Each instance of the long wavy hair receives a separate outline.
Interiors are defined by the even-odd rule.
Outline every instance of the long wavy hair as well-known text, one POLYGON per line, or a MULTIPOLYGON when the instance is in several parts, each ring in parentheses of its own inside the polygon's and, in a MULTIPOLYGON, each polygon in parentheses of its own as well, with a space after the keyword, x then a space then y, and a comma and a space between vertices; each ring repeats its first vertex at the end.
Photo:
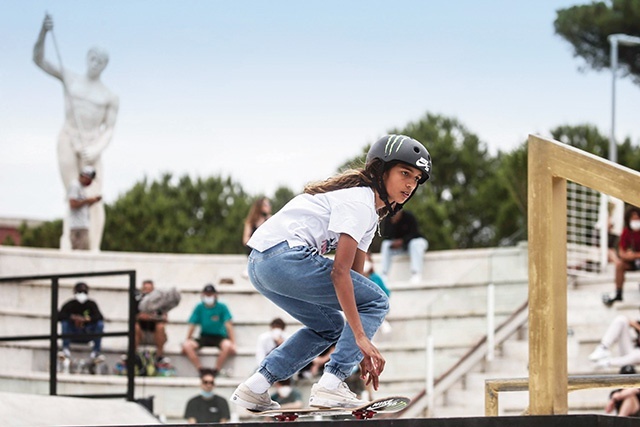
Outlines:
MULTIPOLYGON (((382 160, 376 158, 363 168, 351 169, 346 170, 325 180, 307 184, 302 192, 312 195, 324 193, 341 189, 360 187, 371 187, 381 198, 386 199, 386 190, 383 177, 385 172, 388 167, 382 160)), ((394 209, 386 202, 384 207, 377 211, 381 220, 394 209)))
POLYGON ((263 204, 270 199, 266 197, 262 196, 255 200, 251 206, 248 214, 244 222, 250 226, 254 227, 257 226, 258 221, 266 219, 269 215, 265 216, 262 211, 263 204))

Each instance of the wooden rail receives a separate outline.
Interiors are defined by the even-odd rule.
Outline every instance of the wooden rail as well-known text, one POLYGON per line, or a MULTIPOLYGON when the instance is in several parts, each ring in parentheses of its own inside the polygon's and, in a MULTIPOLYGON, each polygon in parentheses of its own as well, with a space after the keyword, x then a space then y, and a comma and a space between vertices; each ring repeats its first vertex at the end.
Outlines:
POLYGON ((628 168, 559 142, 530 134, 528 141, 528 229, 529 251, 529 369, 530 375, 528 383, 530 414, 536 415, 568 414, 567 330, 566 181, 568 180, 618 198, 633 205, 640 206, 640 173, 628 168))

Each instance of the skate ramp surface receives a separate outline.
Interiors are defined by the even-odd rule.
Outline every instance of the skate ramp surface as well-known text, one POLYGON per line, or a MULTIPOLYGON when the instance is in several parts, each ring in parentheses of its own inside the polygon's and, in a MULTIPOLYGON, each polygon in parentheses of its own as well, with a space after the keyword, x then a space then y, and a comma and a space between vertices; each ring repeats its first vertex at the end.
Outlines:
POLYGON ((157 425, 162 424, 143 407, 135 402, 129 402, 119 399, 93 399, 0 392, 0 426, 5 427, 27 427, 63 426, 136 425, 157 425))

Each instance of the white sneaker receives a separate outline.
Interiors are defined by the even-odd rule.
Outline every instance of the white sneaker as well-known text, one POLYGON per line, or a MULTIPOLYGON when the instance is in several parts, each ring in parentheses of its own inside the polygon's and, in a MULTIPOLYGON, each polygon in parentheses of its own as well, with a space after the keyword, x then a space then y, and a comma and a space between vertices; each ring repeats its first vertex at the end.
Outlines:
POLYGON ((252 411, 260 412, 270 410, 279 409, 280 405, 271 399, 268 391, 261 394, 253 393, 246 384, 242 383, 237 388, 231 396, 231 401, 239 406, 243 407, 252 411))
POLYGON ((366 401, 358 399, 355 393, 350 390, 345 382, 341 382, 337 389, 330 390, 320 386, 317 383, 312 386, 309 402, 309 406, 313 407, 328 408, 338 407, 343 408, 352 408, 361 406, 367 403, 366 401))
POLYGON ((596 362, 596 367, 598 368, 605 369, 610 367, 611 366, 610 359, 608 358, 603 358, 597 361, 596 362))
POLYGON ((601 344, 596 347, 596 349, 587 357, 592 361, 598 361, 598 360, 610 357, 610 351, 605 347, 601 344))
POLYGON ((422 278, 420 274, 415 273, 413 273, 410 279, 410 284, 415 285, 421 284, 422 278))

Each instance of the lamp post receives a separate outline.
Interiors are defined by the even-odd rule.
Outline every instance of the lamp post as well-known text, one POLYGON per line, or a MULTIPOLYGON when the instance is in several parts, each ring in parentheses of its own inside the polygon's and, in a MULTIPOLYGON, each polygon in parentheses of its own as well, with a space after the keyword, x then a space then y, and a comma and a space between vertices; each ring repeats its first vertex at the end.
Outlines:
POLYGON ((618 44, 629 46, 640 46, 640 37, 632 36, 624 34, 613 34, 608 36, 608 40, 611 46, 610 53, 610 64, 612 72, 612 93, 611 116, 611 123, 609 147, 609 160, 617 163, 617 145, 615 139, 615 115, 616 81, 616 77, 618 65, 618 44))
MULTIPOLYGON (((615 163, 618 163, 617 146, 615 136, 616 81, 618 64, 618 45, 635 46, 640 46, 640 37, 632 36, 624 34, 612 34, 608 36, 608 40, 611 46, 610 53, 610 64, 612 75, 612 91, 611 114, 611 123, 609 145, 609 160, 615 163)), ((608 208, 608 197, 601 193, 599 211, 599 217, 604 219, 602 223, 603 225, 600 230, 600 242, 607 242, 608 234, 608 227, 607 227, 609 215, 608 208)), ((600 256, 601 266, 606 266, 608 259, 608 248, 606 244, 600 244, 600 256)))

